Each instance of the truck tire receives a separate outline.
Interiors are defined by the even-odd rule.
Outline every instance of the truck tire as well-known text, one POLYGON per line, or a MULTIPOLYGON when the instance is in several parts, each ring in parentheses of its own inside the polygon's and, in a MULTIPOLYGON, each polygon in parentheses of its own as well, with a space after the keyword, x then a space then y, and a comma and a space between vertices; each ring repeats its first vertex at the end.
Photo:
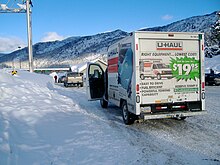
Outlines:
POLYGON ((161 79, 161 75, 159 74, 157 74, 157 79, 160 80, 161 79))
POLYGON ((122 114, 123 120, 126 125, 130 125, 133 124, 135 119, 134 118, 133 114, 131 114, 128 110, 126 101, 125 100, 122 104, 122 114))
POLYGON ((108 104, 108 103, 103 97, 100 101, 101 107, 103 108, 107 108, 108 104))
POLYGON ((140 75, 141 80, 144 80, 145 78, 143 74, 140 75))
POLYGON ((184 120, 188 117, 182 116, 177 116, 173 119, 180 120, 184 120))
POLYGON ((64 86, 67 87, 69 86, 68 83, 64 83, 64 86))
POLYGON ((182 121, 186 119, 188 117, 179 117, 174 119, 181 121, 182 121))
POLYGON ((188 117, 181 117, 180 120, 184 120, 188 117))

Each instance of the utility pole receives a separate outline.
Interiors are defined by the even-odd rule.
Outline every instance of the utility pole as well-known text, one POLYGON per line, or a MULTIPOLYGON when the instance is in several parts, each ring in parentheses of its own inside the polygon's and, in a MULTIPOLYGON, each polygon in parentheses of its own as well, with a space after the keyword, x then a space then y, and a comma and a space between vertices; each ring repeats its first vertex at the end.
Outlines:
MULTIPOLYGON (((12 0, 8 0, 7 4, 0 4, 0 14, 3 13, 26 13, 27 21, 27 30, 28 46, 29 65, 29 71, 32 72, 34 71, 33 62, 33 57, 32 40, 32 26, 31 13, 32 13, 30 5, 32 6, 32 4, 31 0, 26 0, 26 5, 17 3, 17 4, 19 7, 8 6, 12 0)), ((15 0, 13 1, 17 1, 19 0, 15 0)), ((11 3, 14 4, 14 2, 11 3)), ((23 0, 22 1, 23 3, 23 0)))
POLYGON ((33 56, 32 41, 32 24, 31 15, 30 0, 26 0, 26 7, 27 21, 27 25, 28 41, 28 46, 29 62, 29 71, 32 72, 33 72, 34 68, 33 67, 33 56))

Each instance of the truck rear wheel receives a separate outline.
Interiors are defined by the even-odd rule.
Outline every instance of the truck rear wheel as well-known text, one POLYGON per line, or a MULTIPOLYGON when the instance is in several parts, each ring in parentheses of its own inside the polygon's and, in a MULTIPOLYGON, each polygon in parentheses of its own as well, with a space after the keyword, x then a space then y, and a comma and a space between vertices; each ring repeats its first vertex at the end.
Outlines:
POLYGON ((143 74, 140 75, 141 80, 144 80, 145 78, 143 74))
POLYGON ((173 119, 180 120, 184 120, 188 117, 180 116, 178 116, 173 119))
POLYGON ((126 125, 130 125, 133 124, 135 119, 134 118, 133 114, 128 111, 127 104, 125 100, 122 105, 122 114, 123 120, 126 125))
POLYGON ((185 120, 187 118, 185 117, 180 117, 175 119, 179 120, 185 120))

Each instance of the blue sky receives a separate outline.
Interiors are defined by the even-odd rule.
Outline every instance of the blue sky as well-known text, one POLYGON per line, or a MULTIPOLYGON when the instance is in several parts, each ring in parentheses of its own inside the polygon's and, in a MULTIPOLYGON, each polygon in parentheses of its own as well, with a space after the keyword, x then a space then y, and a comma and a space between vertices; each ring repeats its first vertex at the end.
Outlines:
MULTIPOLYGON (((59 39, 60 40, 70 36, 81 36, 97 34, 98 33, 120 29, 128 32, 137 30, 144 27, 151 27, 164 25, 186 18, 193 16, 208 14, 218 10, 220 10, 220 0, 140 0, 32 0, 34 6, 33 9, 32 19, 33 33, 33 43, 44 41, 59 39)), ((26 46, 27 43, 26 14, 0 14, 0 52, 8 52, 16 49, 17 45, 26 46)), ((7 3, 8 0, 0 0, 0 4, 7 3)), ((11 0, 11 2, 16 2, 21 2, 21 0, 11 0)))

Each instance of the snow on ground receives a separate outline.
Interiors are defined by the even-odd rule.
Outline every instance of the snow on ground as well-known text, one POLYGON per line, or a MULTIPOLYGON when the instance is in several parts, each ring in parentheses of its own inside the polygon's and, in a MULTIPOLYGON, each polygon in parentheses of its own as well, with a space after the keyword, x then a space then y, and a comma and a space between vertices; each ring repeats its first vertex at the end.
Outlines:
POLYGON ((55 85, 51 76, 49 76, 20 71, 14 76, 11 75, 9 70, 0 70, 0 165, 53 165, 92 164, 142 164, 184 164, 191 164, 195 165, 200 164, 207 165, 205 164, 215 165, 220 164, 220 118, 219 87, 207 87, 206 106, 209 113, 204 116, 198 116, 193 118, 189 118, 185 121, 169 120, 153 120, 142 123, 137 123, 131 126, 124 126, 121 116, 121 112, 117 107, 110 105, 108 109, 104 109, 100 108, 99 102, 87 102, 85 89, 81 88, 63 88, 62 85, 55 85))

